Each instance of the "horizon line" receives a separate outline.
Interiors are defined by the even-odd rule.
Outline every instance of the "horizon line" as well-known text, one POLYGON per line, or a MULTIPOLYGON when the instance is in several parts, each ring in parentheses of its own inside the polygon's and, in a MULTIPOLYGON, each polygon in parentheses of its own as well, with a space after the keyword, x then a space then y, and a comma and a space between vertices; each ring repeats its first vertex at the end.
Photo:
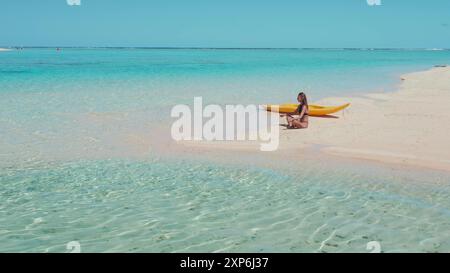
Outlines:
POLYGON ((13 49, 29 48, 30 49, 51 49, 55 48, 70 49, 194 49, 192 50, 199 49, 228 50, 437 50, 450 50, 450 48, 413 48, 391 47, 184 47, 162 46, 0 46, 0 48, 13 49))

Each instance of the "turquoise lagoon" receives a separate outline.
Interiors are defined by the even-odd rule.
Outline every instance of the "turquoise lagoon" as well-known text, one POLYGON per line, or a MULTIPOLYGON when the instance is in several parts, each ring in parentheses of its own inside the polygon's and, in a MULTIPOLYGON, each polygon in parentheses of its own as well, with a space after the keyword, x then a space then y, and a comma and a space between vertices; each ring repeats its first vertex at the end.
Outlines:
POLYGON ((162 156, 150 150, 146 156, 135 158, 126 145, 119 144, 125 134, 139 135, 170 122, 170 108, 178 103, 192 104, 193 96, 202 96, 205 103, 260 103, 293 101, 299 89, 305 89, 312 101, 331 96, 362 95, 368 92, 389 92, 394 90, 401 74, 450 63, 450 51, 414 50, 269 49, 264 50, 169 49, 65 49, 58 53, 53 49, 30 49, 0 53, 0 252, 67 252, 66 243, 77 240, 84 252, 367 252, 367 242, 378 241, 385 252, 450 252, 450 174, 435 171, 400 169, 396 167, 359 163, 303 161, 294 164, 301 172, 293 172, 291 167, 275 166, 268 168, 248 160, 240 163, 215 162, 198 158, 188 160, 186 156, 162 156))

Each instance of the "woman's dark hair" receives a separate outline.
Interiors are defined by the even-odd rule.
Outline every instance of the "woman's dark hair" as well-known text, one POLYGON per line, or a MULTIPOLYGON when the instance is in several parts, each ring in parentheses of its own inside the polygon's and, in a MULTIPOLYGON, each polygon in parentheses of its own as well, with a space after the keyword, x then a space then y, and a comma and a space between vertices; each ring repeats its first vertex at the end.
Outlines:
POLYGON ((305 94, 306 93, 300 92, 298 95, 299 98, 300 96, 303 104, 304 105, 307 107, 308 110, 308 103, 307 98, 305 94))

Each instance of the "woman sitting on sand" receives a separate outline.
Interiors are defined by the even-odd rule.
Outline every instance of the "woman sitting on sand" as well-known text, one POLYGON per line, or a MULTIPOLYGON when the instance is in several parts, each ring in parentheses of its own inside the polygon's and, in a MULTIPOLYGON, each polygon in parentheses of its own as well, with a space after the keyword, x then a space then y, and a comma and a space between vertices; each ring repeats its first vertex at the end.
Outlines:
POLYGON ((308 104, 306 95, 302 92, 300 94, 299 92, 297 99, 299 103, 299 105, 297 109, 294 113, 290 114, 287 114, 288 129, 304 129, 308 128, 309 122, 308 118, 309 112, 308 104))

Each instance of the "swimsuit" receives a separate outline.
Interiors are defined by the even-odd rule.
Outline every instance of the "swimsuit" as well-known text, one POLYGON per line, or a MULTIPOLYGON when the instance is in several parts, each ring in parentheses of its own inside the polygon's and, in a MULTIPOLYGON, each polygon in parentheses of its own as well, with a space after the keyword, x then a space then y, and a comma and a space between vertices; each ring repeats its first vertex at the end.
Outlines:
MULTIPOLYGON (((302 104, 300 104, 296 110, 295 113, 301 114, 303 110, 304 105, 302 104)), ((309 116, 308 110, 307 108, 304 114, 305 115, 301 118, 303 119, 303 117, 307 116, 309 116)))

